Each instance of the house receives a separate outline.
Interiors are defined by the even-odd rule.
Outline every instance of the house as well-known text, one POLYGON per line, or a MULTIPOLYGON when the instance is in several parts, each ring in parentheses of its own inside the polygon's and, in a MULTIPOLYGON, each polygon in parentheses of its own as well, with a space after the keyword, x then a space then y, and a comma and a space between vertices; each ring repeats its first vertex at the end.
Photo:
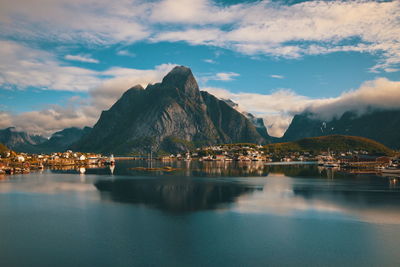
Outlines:
POLYGON ((216 155, 213 157, 215 161, 224 161, 226 157, 225 155, 216 155))
POLYGON ((163 156, 159 159, 161 159, 161 161, 170 161, 174 158, 171 158, 171 156, 163 156))
POLYGON ((93 156, 93 155, 89 157, 88 158, 88 164, 97 164, 99 161, 101 159, 96 156, 93 156))

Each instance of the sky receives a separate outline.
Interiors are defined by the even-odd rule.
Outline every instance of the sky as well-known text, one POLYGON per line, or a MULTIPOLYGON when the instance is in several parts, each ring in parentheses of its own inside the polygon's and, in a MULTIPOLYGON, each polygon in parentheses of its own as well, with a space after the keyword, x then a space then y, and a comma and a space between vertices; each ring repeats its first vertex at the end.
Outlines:
POLYGON ((0 0, 0 128, 14 126, 22 130, 47 136, 66 127, 94 126, 102 110, 108 110, 124 91, 137 84, 145 85, 157 82, 176 65, 184 65, 191 68, 202 90, 206 90, 220 98, 228 98, 238 103, 238 109, 263 118, 271 135, 281 137, 295 114, 308 110, 318 113, 321 118, 329 119, 348 110, 363 112, 370 106, 385 108, 400 108, 400 1, 285 1, 171 0, 151 1, 129 0, 0 0))

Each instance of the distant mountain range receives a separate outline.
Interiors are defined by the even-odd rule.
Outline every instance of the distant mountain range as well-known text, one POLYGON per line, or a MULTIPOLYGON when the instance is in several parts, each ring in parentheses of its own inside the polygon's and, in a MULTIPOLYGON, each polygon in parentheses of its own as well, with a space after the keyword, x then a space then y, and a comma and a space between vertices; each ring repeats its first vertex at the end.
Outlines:
POLYGON ((92 128, 86 127, 82 129, 73 127, 62 130, 53 134, 50 139, 45 138, 41 136, 35 135, 31 135, 25 132, 17 131, 15 128, 12 127, 0 130, 0 143, 15 151, 19 152, 38 153, 46 153, 64 151, 70 148, 72 144, 78 141, 83 135, 88 133, 92 128))
POLYGON ((79 141, 82 137, 90 132, 93 128, 87 127, 82 128, 71 127, 55 133, 51 137, 51 138, 40 144, 35 147, 36 151, 41 153, 60 152, 64 151, 71 148, 73 144, 79 141))
POLYGON ((394 149, 400 149, 400 110, 370 110, 369 112, 359 115, 350 111, 344 113, 340 118, 336 118, 326 121, 318 119, 318 114, 306 113, 297 115, 293 118, 292 122, 282 138, 282 141, 293 141, 308 137, 324 136, 336 134, 345 135, 366 137, 382 143, 387 146, 394 149))
POLYGON ((248 142, 262 144, 268 143, 270 138, 264 125, 262 130, 244 115, 225 102, 204 91, 200 92, 198 85, 190 69, 186 67, 180 66, 175 68, 163 78, 162 82, 150 85, 145 89, 139 85, 133 87, 124 93, 120 99, 107 111, 103 111, 93 130, 73 146, 75 150, 114 153, 120 154, 139 153, 146 153, 150 151, 179 152, 186 151, 195 147, 220 143, 248 142))
POLYGON ((108 110, 102 112, 99 119, 93 128, 86 127, 82 129, 71 127, 55 133, 49 139, 19 131, 12 127, 0 131, 0 142, 16 151, 35 153, 46 153, 71 149, 79 151, 123 154, 157 152, 173 153, 182 152, 201 146, 214 144, 246 142, 264 144, 293 141, 309 137, 336 135, 360 136, 376 140, 393 149, 400 149, 400 110, 371 110, 361 115, 348 111, 340 117, 325 121, 319 118, 319 114, 307 112, 295 115, 289 127, 282 138, 277 138, 269 136, 263 120, 245 112, 239 112, 236 103, 228 99, 219 99, 205 91, 200 91, 197 83, 190 69, 183 66, 178 66, 165 76, 161 83, 150 85, 145 89, 141 86, 137 85, 127 90, 115 104, 108 110))
POLYGON ((36 146, 48 140, 40 135, 32 135, 25 132, 19 131, 14 127, 10 127, 0 131, 0 143, 4 145, 13 150, 21 152, 23 151, 30 152, 34 150, 36 146))

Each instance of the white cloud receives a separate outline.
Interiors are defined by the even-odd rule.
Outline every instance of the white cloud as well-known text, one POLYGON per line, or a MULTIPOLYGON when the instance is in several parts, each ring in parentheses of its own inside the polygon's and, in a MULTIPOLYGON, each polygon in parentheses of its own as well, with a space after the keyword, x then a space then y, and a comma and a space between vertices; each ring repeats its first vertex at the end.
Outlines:
POLYGON ((268 1, 245 2, 241 4, 223 4, 210 0, 166 0, 162 1, 120 0, 118 4, 105 0, 38 0, 34 2, 27 0, 2 0, 0 15, 0 35, 4 38, 12 38, 16 40, 33 40, 94 45, 136 42, 140 40, 177 42, 184 41, 194 45, 208 45, 226 48, 250 55, 263 55, 293 58, 312 55, 351 51, 376 54, 380 59, 375 66, 371 67, 371 71, 392 71, 400 66, 400 1, 370 1, 366 0, 344 1, 306 1, 294 4, 286 4, 282 2, 268 1))
POLYGON ((83 62, 90 63, 98 63, 100 62, 96 59, 94 59, 86 55, 66 55, 64 58, 67 60, 83 62))
POLYGON ((210 24, 214 23, 218 24, 229 23, 234 19, 235 14, 239 11, 240 5, 235 5, 223 7, 216 5, 213 1, 207 0, 165 0, 155 3, 153 6, 150 19, 155 22, 163 23, 206 24, 210 24))
POLYGON ((204 59, 203 61, 207 63, 213 64, 217 64, 215 63, 217 62, 212 59, 204 59))
POLYGON ((8 127, 12 125, 11 119, 9 114, 3 111, 0 111, 0 129, 2 129, 8 127))
POLYGON ((387 68, 383 70, 386 72, 399 72, 400 70, 400 69, 392 68, 387 68))
POLYGON ((0 63, 0 85, 22 89, 29 87, 34 87, 47 90, 80 91, 86 92, 103 85, 105 82, 124 79, 125 85, 129 86, 129 82, 136 82, 147 86, 147 82, 154 82, 159 80, 159 78, 175 65, 171 64, 163 64, 158 66, 153 70, 144 70, 114 67, 103 71, 96 71, 84 68, 69 66, 62 62, 58 61, 54 55, 45 51, 31 48, 21 45, 15 42, 0 40, 0 58, 2 59, 0 63))
POLYGON ((65 128, 72 127, 78 127, 91 126, 96 122, 97 118, 89 116, 83 112, 83 110, 78 107, 64 107, 55 105, 50 108, 37 111, 24 112, 19 114, 11 115, 11 119, 12 125, 17 127, 18 130, 26 131, 31 133, 40 134, 48 136, 55 132, 65 128))
POLYGON ((221 72, 211 75, 205 75, 201 77, 200 76, 200 81, 204 84, 208 81, 231 81, 235 79, 233 78, 240 76, 240 74, 233 72, 221 72))
POLYGON ((331 99, 325 103, 318 102, 314 103, 309 107, 310 111, 315 112, 321 119, 330 119, 333 117, 340 117, 345 111, 351 110, 359 113, 360 114, 367 112, 370 107, 384 109, 389 109, 400 108, 400 81, 391 81, 385 78, 377 78, 377 79, 363 83, 358 89, 349 91, 342 93, 339 97, 331 99))
POLYGON ((123 56, 134 57, 137 55, 127 50, 119 50, 118 52, 117 50, 117 55, 123 56))
MULTIPOLYGON (((213 3, 211 10, 215 10, 206 16, 201 12, 193 13, 191 17, 186 19, 187 23, 197 23, 197 25, 179 30, 179 29, 157 32, 153 40, 174 42, 180 40, 196 45, 200 44, 218 46, 235 50, 248 55, 261 54, 291 58, 296 58, 306 55, 324 54, 341 51, 350 51, 374 53, 382 52, 381 59, 370 71, 384 70, 400 64, 400 14, 400 1, 385 2, 365 1, 307 1, 291 5, 278 4, 270 1, 262 1, 258 2, 234 5, 224 9, 213 3), (211 25, 206 21, 212 21, 216 14, 223 11, 227 14, 223 15, 221 20, 211 25), (206 27, 198 27, 207 23, 206 27)), ((207 6, 211 5, 210 1, 198 1, 207 6)), ((186 18, 180 18, 181 23, 186 18)))
POLYGON ((237 73, 231 72, 219 72, 221 73, 217 73, 214 78, 215 80, 226 81, 230 81, 234 79, 234 77, 236 77, 241 76, 237 73))
POLYGON ((149 39, 154 42, 167 41, 171 42, 184 41, 194 45, 206 45, 219 46, 224 47, 226 45, 223 39, 224 32, 217 28, 212 27, 208 28, 199 28, 189 29, 181 31, 180 30, 176 31, 163 31, 159 32, 154 36, 149 39))
POLYGON ((323 98, 315 99, 299 95, 290 90, 282 89, 270 94, 244 93, 246 92, 234 93, 221 88, 203 88, 207 91, 222 99, 230 99, 237 103, 239 110, 243 110, 263 118, 270 134, 274 136, 282 136, 289 125, 294 115, 302 112, 306 110, 316 113, 320 119, 329 120, 334 117, 338 117, 347 111, 354 111, 360 114, 367 112, 370 107, 385 109, 389 109, 400 108, 400 81, 391 81, 385 78, 379 78, 372 81, 368 81, 362 84, 358 89, 345 92, 334 98, 323 98))
POLYGON ((0 40, 0 85, 7 87, 16 87, 22 89, 29 87, 35 87, 43 89, 70 91, 86 91, 90 88, 94 87, 101 82, 97 72, 88 69, 64 65, 56 59, 54 55, 48 52, 24 46, 15 42, 0 40))
POLYGON ((0 11, 0 32, 6 36, 12 36, 19 39, 28 40, 36 39, 43 40, 43 39, 68 43, 107 44, 118 42, 132 42, 148 37, 149 33, 146 24, 141 22, 141 18, 145 15, 150 6, 145 1, 125 0, 121 0, 116 4, 106 0, 60 0, 56 1, 48 0, 37 0, 33 2, 28 0, 20 0, 16 1, 6 0, 2 0, 2 7, 0 11))
POLYGON ((273 74, 269 76, 272 78, 279 79, 283 79, 286 78, 282 75, 273 74))

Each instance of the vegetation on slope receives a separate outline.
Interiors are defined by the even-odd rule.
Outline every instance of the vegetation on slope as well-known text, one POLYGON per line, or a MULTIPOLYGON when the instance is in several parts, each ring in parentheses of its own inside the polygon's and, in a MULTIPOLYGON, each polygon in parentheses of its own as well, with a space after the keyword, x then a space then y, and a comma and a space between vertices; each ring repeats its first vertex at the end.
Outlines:
POLYGON ((277 153, 298 152, 309 152, 314 154, 329 150, 333 152, 360 151, 366 151, 370 154, 379 155, 393 155, 395 152, 384 145, 380 143, 367 138, 362 137, 338 135, 330 135, 326 136, 307 138, 301 139, 293 142, 277 143, 264 146, 264 147, 267 152, 277 153))
POLYGON ((7 153, 11 150, 9 148, 1 143, 0 144, 0 157, 2 158, 6 157, 7 153))

